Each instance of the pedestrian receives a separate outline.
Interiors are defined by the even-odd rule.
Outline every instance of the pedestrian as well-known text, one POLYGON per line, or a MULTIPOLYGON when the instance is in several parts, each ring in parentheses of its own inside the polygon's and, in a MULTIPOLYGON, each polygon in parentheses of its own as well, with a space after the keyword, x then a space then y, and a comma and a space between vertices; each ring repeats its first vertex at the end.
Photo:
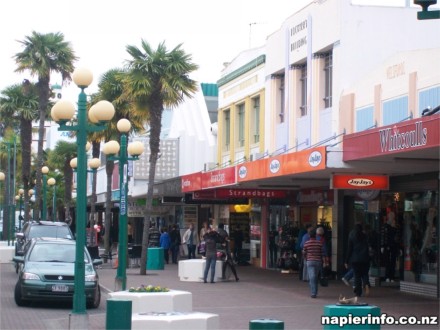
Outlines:
POLYGON ((199 234, 200 241, 198 249, 198 253, 202 255, 203 256, 205 256, 206 251, 204 239, 204 235, 206 234, 209 227, 209 225, 208 221, 204 221, 206 222, 203 222, 203 226, 200 230, 200 236, 199 234))
POLYGON ((171 244, 171 240, 166 227, 163 227, 162 232, 160 238, 160 247, 163 248, 164 252, 164 259, 167 265, 169 262, 169 251, 171 244))
POLYGON ((233 240, 234 238, 234 260, 237 264, 238 263, 241 261, 241 257, 242 247, 244 239, 243 231, 241 229, 240 225, 237 225, 236 229, 235 230, 233 240))
POLYGON ((218 229, 218 233, 220 237, 220 242, 223 247, 224 247, 225 251, 225 258, 222 269, 222 278, 226 280, 226 271, 227 267, 229 267, 234 275, 235 279, 238 283, 239 279, 232 258, 230 251, 229 240, 230 242, 229 236, 225 229, 224 230, 224 225, 223 223, 219 223, 218 229))
POLYGON ((188 249, 188 259, 196 258, 195 254, 196 248, 196 247, 199 243, 199 238, 193 223, 190 223, 188 230, 184 233, 182 240, 183 240, 183 244, 186 244, 188 249))
POLYGON ((323 261, 324 257, 324 253, 323 246, 316 238, 316 229, 309 230, 309 240, 304 243, 303 254, 305 258, 307 266, 307 271, 309 280, 309 284, 311 293, 311 298, 316 298, 318 293, 318 287, 319 273, 322 268, 323 261))
MULTIPOLYGON (((313 227, 309 224, 307 224, 306 227, 306 233, 302 236, 300 246, 301 250, 305 249, 304 248, 305 243, 310 239, 310 231, 314 230, 313 229, 313 227)), ((310 279, 308 277, 307 264, 306 260, 303 255, 302 260, 302 270, 303 268, 302 276, 302 280, 306 282, 310 279)))
MULTIPOLYGON (((358 223, 355 227, 349 234, 348 243, 348 247, 345 266, 348 270, 348 265, 352 266, 354 273, 354 292, 357 297, 361 296, 363 291, 362 288, 362 280, 368 273, 370 259, 369 256, 369 251, 368 242, 366 234, 362 231, 362 225, 358 223)), ((369 290, 369 288, 365 290, 369 290)))
POLYGON ((172 229, 169 234, 170 236, 171 244, 170 248, 172 257, 172 260, 173 264, 177 264, 179 249, 181 242, 181 237, 180 232, 176 224, 172 225, 172 229))
POLYGON ((129 244, 133 243, 133 227, 131 223, 129 221, 127 225, 128 242, 129 244))
POLYGON ((204 272, 204 283, 207 283, 207 279, 209 271, 211 271, 210 275, 211 279, 209 282, 214 283, 217 257, 217 244, 219 241, 219 236, 217 232, 213 230, 209 225, 207 230, 203 237, 205 244, 205 254, 206 260, 204 272))
POLYGON ((150 227, 148 245, 150 247, 160 247, 160 238, 161 234, 159 230, 157 229, 155 225, 151 225, 150 227))
POLYGON ((269 254, 270 258, 269 259, 270 263, 269 264, 270 268, 274 268, 277 261, 278 247, 278 240, 279 234, 277 230, 276 229, 275 225, 271 225, 271 229, 269 232, 269 254))

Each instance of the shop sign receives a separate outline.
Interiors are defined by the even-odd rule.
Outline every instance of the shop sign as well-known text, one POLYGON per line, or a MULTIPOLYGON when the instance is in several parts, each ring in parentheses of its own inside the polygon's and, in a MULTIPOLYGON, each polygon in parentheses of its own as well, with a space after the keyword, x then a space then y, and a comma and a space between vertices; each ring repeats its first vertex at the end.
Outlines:
POLYGON ((372 190, 389 190, 389 180, 388 176, 382 175, 371 175, 353 174, 345 175, 335 174, 332 176, 331 189, 349 189, 372 190))
POLYGON ((420 149, 436 147, 440 147, 440 139, 439 126, 440 116, 428 116, 393 125, 352 134, 344 136, 344 149, 343 160, 347 161, 382 155, 401 153, 420 149))
POLYGON ((240 198, 286 198, 287 192, 286 190, 266 189, 231 189, 217 188, 219 189, 205 190, 194 192, 192 196, 194 200, 211 199, 217 199, 240 198))
POLYGON ((320 147, 314 148, 291 153, 279 155, 273 157, 261 159, 238 166, 237 167, 237 178, 238 182, 242 182, 281 176, 315 171, 325 169, 326 167, 326 149, 325 145, 320 147))
POLYGON ((189 192, 198 190, 202 189, 201 182, 201 172, 196 172, 198 173, 194 173, 187 175, 185 175, 181 177, 181 191, 184 192, 189 192))
POLYGON ((236 184, 236 167, 234 166, 226 168, 222 169, 206 172, 201 173, 201 179, 202 189, 206 189, 224 186, 236 184))

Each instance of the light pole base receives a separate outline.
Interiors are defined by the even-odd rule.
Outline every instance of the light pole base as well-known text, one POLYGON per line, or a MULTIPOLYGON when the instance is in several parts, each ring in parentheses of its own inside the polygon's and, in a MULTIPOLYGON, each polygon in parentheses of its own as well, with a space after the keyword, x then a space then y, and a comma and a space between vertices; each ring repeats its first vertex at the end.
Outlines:
POLYGON ((124 290, 123 289, 123 279, 121 278, 115 278, 115 283, 114 290, 115 292, 120 291, 124 290))
POLYGON ((81 330, 85 329, 85 330, 89 329, 89 315, 86 313, 82 314, 78 314, 70 313, 69 316, 69 329, 72 330, 81 330))

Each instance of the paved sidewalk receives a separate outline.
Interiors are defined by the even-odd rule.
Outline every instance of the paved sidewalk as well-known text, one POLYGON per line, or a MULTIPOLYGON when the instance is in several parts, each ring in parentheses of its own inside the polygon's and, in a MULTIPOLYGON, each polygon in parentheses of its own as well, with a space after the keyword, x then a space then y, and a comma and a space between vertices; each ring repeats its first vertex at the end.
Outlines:
MULTIPOLYGON (((308 283, 300 281, 297 274, 282 274, 278 271, 261 269, 253 266, 236 266, 240 282, 234 280, 212 284, 180 281, 178 277, 178 266, 173 264, 165 265, 165 270, 147 270, 147 276, 139 276, 139 268, 131 268, 127 270, 127 287, 145 285, 163 286, 172 289, 190 291, 193 295, 193 311, 220 314, 220 329, 249 329, 249 321, 261 318, 270 318, 284 321, 285 329, 322 329, 321 316, 325 305, 337 303, 340 294, 349 297, 353 296, 351 288, 346 286, 341 281, 331 280, 328 287, 320 287, 317 300, 310 298, 308 283)), ((429 298, 402 293, 397 288, 383 287, 373 287, 369 296, 360 300, 371 305, 379 306, 382 313, 395 316, 439 316, 439 303, 438 299, 429 298)), ((110 268, 110 264, 104 264, 99 271, 101 284, 105 290, 113 291, 116 273, 116 269, 110 268)), ((90 315, 90 329, 105 329, 105 315, 90 315)), ((382 325, 381 329, 438 329, 440 326, 396 326, 382 325)), ((101 304, 106 304, 104 296, 101 304)))

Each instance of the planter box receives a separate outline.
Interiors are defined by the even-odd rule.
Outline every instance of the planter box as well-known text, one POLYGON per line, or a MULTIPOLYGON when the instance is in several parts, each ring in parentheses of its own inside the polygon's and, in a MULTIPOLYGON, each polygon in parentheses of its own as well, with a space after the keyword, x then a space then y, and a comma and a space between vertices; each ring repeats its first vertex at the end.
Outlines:
POLYGON ((8 246, 3 244, 1 245, 0 246, 0 264, 3 263, 10 263, 15 255, 15 246, 8 246))
POLYGON ((116 300, 128 300, 132 301, 132 314, 141 313, 164 312, 192 312, 192 293, 185 291, 171 290, 168 292, 149 292, 143 293, 124 291, 113 292, 109 293, 109 298, 116 300))
MULTIPOLYGON (((183 260, 179 261, 178 268, 178 275, 181 281, 199 282, 203 282, 203 279, 206 262, 205 259, 190 259, 188 260, 183 260)), ((218 282, 223 281, 222 277, 222 273, 223 261, 217 260, 216 264, 215 273, 215 281, 218 282)), ((209 271, 208 276, 208 281, 210 281, 211 276, 209 271)))
POLYGON ((162 329, 171 329, 182 330, 186 329, 190 330, 217 329, 219 328, 219 316, 216 314, 202 313, 198 312, 184 313, 171 312, 169 313, 150 313, 132 314, 132 329, 153 329, 157 330, 162 329))

